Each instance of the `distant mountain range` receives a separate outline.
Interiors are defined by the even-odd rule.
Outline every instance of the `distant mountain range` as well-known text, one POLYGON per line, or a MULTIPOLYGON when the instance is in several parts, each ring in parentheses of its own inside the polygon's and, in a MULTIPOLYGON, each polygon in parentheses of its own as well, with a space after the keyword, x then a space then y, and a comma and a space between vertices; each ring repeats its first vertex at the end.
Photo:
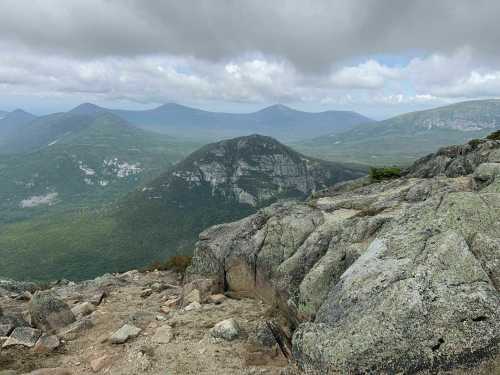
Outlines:
POLYGON ((408 164, 418 158, 431 152, 440 147, 452 144, 461 144, 475 138, 481 138, 500 127, 500 100, 479 100, 459 103, 434 109, 405 114, 384 121, 356 126, 349 130, 341 133, 331 133, 306 141, 292 143, 293 147, 304 153, 330 160, 339 160, 373 165, 396 164, 408 164))
POLYGON ((112 111, 138 127, 179 136, 201 137, 214 140, 254 134, 264 134, 278 139, 282 141, 290 141, 304 139, 328 133, 338 133, 349 129, 356 125, 374 121, 357 113, 348 111, 328 111, 316 113, 312 113, 295 110, 283 105, 275 105, 253 113, 226 113, 210 112, 174 104, 167 104, 152 110, 142 111, 112 111))
MULTIPOLYGON (((190 254, 199 232, 208 226, 241 218, 279 199, 299 199, 307 197, 310 193, 327 187, 337 182, 362 176, 367 172, 364 168, 323 161, 307 157, 296 152, 272 138, 254 135, 214 143, 201 148, 151 182, 146 184, 103 210, 74 211, 59 215, 46 216, 3 226, 0 236, 0 275, 22 278, 50 278, 56 275, 60 277, 87 278, 104 272, 137 267, 155 260, 163 260, 176 253, 190 254), (17 253, 35 260, 39 266, 35 269, 19 267, 17 253), (44 262, 48 257, 52 261, 44 262)), ((68 185, 73 181, 89 178, 97 185, 104 179, 111 179, 105 166, 91 163, 80 164, 77 157, 75 167, 83 172, 78 178, 66 171, 68 185)), ((28 204, 41 197, 32 197, 28 204)), ((98 129, 104 126, 96 123, 98 129)), ((95 157, 98 162, 103 157, 95 157)))
MULTIPOLYGON (((107 113, 98 114, 94 116, 68 113, 37 118, 29 124, 25 124, 22 133, 25 137, 21 143, 12 143, 7 146, 34 151, 9 155, 0 155, 0 222, 9 222, 46 212, 50 207, 51 211, 72 208, 82 208, 97 206, 111 202, 129 192, 141 184, 149 181, 180 160, 200 144, 182 141, 168 136, 151 133, 133 127, 117 116, 107 113)), ((15 117, 29 117, 24 114, 19 114, 15 117)))
POLYGON ((373 121, 355 112, 343 111, 329 111, 314 113, 298 111, 282 105, 275 105, 253 113, 227 113, 211 112, 175 104, 166 104, 154 109, 137 111, 108 109, 89 103, 84 103, 65 113, 58 113, 36 118, 25 112, 17 111, 5 114, 0 120, 0 153, 15 153, 32 151, 55 141, 60 137, 85 127, 88 119, 104 113, 113 114, 119 117, 138 128, 187 139, 205 142, 259 133, 278 138, 283 141, 301 140, 324 134, 341 132, 363 123, 369 123, 373 121))

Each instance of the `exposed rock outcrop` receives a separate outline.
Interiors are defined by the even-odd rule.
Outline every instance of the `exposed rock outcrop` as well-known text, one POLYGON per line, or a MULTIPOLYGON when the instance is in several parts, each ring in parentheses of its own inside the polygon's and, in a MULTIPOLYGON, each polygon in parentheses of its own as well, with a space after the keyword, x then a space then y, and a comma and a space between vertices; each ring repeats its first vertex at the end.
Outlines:
POLYGON ((311 373, 411 373, 469 368, 495 360, 497 372, 500 331, 500 141, 480 140, 464 146, 448 147, 418 161, 407 171, 404 178, 370 184, 366 179, 335 188, 307 203, 276 204, 237 222, 211 227, 201 234, 190 271, 191 279, 210 276, 224 284, 226 289, 250 293, 279 307, 288 318, 293 337, 293 356, 300 368, 311 373))

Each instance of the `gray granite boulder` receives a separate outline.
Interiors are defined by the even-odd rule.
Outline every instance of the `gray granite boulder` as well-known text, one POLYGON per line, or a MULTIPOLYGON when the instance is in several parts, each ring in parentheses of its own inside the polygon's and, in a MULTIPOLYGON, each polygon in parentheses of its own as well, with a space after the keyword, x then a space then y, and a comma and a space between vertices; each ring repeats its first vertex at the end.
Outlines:
POLYGON ((446 148, 418 161, 399 179, 368 184, 364 182, 331 189, 305 203, 281 203, 273 205, 237 222, 215 226, 201 233, 187 279, 211 277, 231 291, 244 291, 277 307, 288 318, 288 326, 293 332, 293 357, 300 369, 310 374, 349 373, 394 373, 411 374, 468 369, 473 372, 480 366, 490 362, 499 372, 500 310, 500 147, 499 141, 484 140, 466 145, 446 148))
POLYGON ((48 332, 53 332, 70 324, 75 321, 75 317, 68 305, 63 301, 55 296, 51 291, 39 291, 34 294, 29 305, 29 311, 31 316, 32 324, 38 328, 48 332))

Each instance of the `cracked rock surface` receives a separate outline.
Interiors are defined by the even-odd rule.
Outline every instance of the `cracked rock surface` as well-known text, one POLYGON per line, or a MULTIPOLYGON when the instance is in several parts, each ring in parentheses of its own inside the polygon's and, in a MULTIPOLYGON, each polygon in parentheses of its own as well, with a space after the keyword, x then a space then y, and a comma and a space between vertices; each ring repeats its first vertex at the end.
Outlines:
POLYGON ((190 271, 191 278, 211 276, 233 291, 249 293, 279 307, 288 318, 292 336, 293 356, 299 368, 309 373, 418 373, 439 372, 488 374, 500 371, 499 350, 500 330, 500 141, 483 140, 465 145, 448 147, 417 161, 400 179, 371 183, 366 179, 346 183, 304 203, 275 204, 239 221, 212 227, 201 234, 190 271))

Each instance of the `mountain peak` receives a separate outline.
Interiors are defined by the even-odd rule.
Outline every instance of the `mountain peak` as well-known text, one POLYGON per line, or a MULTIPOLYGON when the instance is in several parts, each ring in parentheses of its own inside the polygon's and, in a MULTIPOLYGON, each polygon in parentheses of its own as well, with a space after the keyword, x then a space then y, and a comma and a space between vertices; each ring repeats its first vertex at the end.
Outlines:
POLYGON ((256 112, 259 113, 270 112, 277 113, 282 112, 280 113, 298 112, 298 111, 285 105, 281 104, 276 104, 269 106, 262 109, 256 112))
POLYGON ((8 112, 3 116, 3 118, 8 119, 16 119, 29 120, 36 117, 32 114, 28 112, 21 109, 15 109, 14 111, 8 112))
POLYGON ((184 109, 191 109, 195 110, 196 109, 192 108, 179 104, 172 102, 170 103, 166 103, 154 109, 157 110, 167 110, 184 109))
POLYGON ((107 110, 94 104, 90 103, 82 103, 76 107, 71 110, 70 113, 77 114, 92 115, 104 112, 108 111, 107 110))

